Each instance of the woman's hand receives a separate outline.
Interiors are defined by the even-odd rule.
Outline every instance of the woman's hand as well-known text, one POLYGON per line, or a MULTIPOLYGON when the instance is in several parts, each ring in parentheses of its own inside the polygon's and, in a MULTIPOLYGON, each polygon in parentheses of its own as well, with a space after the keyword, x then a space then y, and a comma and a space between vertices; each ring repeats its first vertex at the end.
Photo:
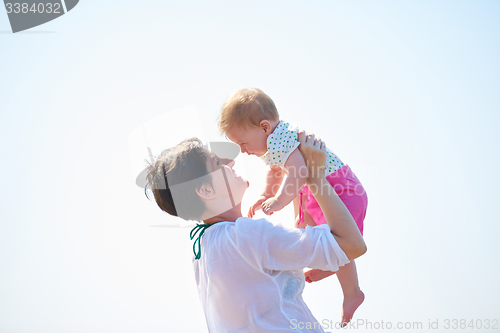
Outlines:
POLYGON ((299 149, 306 163, 308 174, 308 185, 313 178, 325 177, 326 149, 326 144, 320 139, 316 138, 314 134, 308 134, 304 131, 298 131, 298 141, 300 142, 299 149))

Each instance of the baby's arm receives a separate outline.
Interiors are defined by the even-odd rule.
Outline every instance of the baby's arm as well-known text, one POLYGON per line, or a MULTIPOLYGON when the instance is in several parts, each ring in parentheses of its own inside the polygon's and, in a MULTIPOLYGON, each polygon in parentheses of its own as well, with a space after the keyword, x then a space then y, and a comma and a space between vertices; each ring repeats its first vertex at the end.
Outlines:
POLYGON ((277 166, 270 166, 269 170, 267 171, 265 188, 262 194, 262 196, 266 197, 266 199, 275 196, 279 189, 283 180, 284 176, 284 172, 281 167, 277 166))
POLYGON ((250 208, 247 216, 251 218, 255 215, 255 211, 262 208, 262 203, 268 199, 275 196, 279 189, 281 185, 284 176, 284 172, 281 167, 277 166, 271 166, 268 170, 266 176, 266 181, 265 186, 263 192, 259 198, 250 208))
POLYGON ((262 206, 263 212, 268 215, 272 214, 275 211, 279 211, 287 205, 298 195, 305 184, 308 176, 305 162, 300 151, 296 148, 290 155, 285 163, 285 168, 288 174, 282 187, 277 195, 265 201, 262 206))

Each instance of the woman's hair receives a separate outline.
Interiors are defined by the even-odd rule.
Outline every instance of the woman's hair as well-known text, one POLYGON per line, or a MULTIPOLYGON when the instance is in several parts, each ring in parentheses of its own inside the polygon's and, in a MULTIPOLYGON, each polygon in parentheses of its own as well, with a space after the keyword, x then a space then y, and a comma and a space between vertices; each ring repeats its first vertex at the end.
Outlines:
POLYGON ((272 99, 262 91, 256 88, 249 88, 245 89, 241 89, 234 92, 227 98, 223 105, 218 121, 218 125, 219 129, 222 133, 226 133, 228 129, 236 125, 237 126, 245 129, 246 128, 259 125, 262 120, 279 120, 279 114, 272 99))
POLYGON ((145 191, 146 196, 149 200, 148 190, 152 191, 155 200, 158 206, 164 211, 171 215, 180 217, 186 220, 192 220, 201 221, 201 217, 205 210, 205 205, 196 192, 202 185, 207 183, 212 185, 210 176, 208 175, 207 162, 208 157, 200 140, 196 138, 192 138, 183 141, 176 146, 165 150, 158 156, 153 164, 148 163, 147 184, 145 191))

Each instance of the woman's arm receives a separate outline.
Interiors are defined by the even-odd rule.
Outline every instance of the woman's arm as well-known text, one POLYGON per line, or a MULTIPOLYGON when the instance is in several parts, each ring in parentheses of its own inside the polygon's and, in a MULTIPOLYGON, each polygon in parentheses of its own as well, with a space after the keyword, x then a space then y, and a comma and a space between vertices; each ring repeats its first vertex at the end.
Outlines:
POLYGON ((314 196, 320 207, 323 213, 333 235, 339 245, 350 260, 354 259, 365 253, 367 249, 363 239, 351 215, 332 187, 326 179, 324 170, 325 166, 326 146, 321 140, 315 138, 313 134, 306 135, 302 130, 298 135, 299 142, 301 143, 299 147, 308 168, 308 177, 307 182, 309 189, 314 196))

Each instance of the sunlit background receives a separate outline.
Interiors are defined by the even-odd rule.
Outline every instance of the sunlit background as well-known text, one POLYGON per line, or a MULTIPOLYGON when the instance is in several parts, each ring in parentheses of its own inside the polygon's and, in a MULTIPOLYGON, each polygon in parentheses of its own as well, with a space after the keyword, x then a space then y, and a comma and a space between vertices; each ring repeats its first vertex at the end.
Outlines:
MULTIPOLYGON (((134 148, 133 131, 154 118, 162 120, 153 127, 166 148, 194 134, 206 141, 226 140, 217 132, 216 119, 223 101, 234 89, 257 86, 274 99, 282 118, 320 136, 335 153, 355 171, 368 191, 369 205, 364 227, 368 254, 357 260, 360 284, 367 297, 353 320, 392 323, 394 332, 397 323, 422 323, 421 333, 438 320, 439 331, 445 331, 446 320, 482 321, 483 331, 500 331, 500 325, 484 330, 486 320, 500 320, 499 172, 500 78, 500 2, 494 1, 128 1, 82 1, 70 13, 41 26, 14 35, 11 31, 6 12, 0 9, 0 170, 3 177, 0 195, 0 333, 207 332, 191 266, 192 250, 188 226, 160 211, 135 184, 136 173, 148 151, 134 148)), ((334 277, 305 286, 304 297, 318 321, 339 321, 343 297, 338 280, 334 277)), ((265 168, 258 158, 239 155, 235 168, 252 183, 242 204, 245 212, 261 191, 265 168)), ((292 226, 293 210, 289 207, 271 217, 272 222, 292 226)), ((478 332, 469 326, 455 331, 478 332)), ((355 330, 364 331, 368 326, 359 325, 355 330)))

